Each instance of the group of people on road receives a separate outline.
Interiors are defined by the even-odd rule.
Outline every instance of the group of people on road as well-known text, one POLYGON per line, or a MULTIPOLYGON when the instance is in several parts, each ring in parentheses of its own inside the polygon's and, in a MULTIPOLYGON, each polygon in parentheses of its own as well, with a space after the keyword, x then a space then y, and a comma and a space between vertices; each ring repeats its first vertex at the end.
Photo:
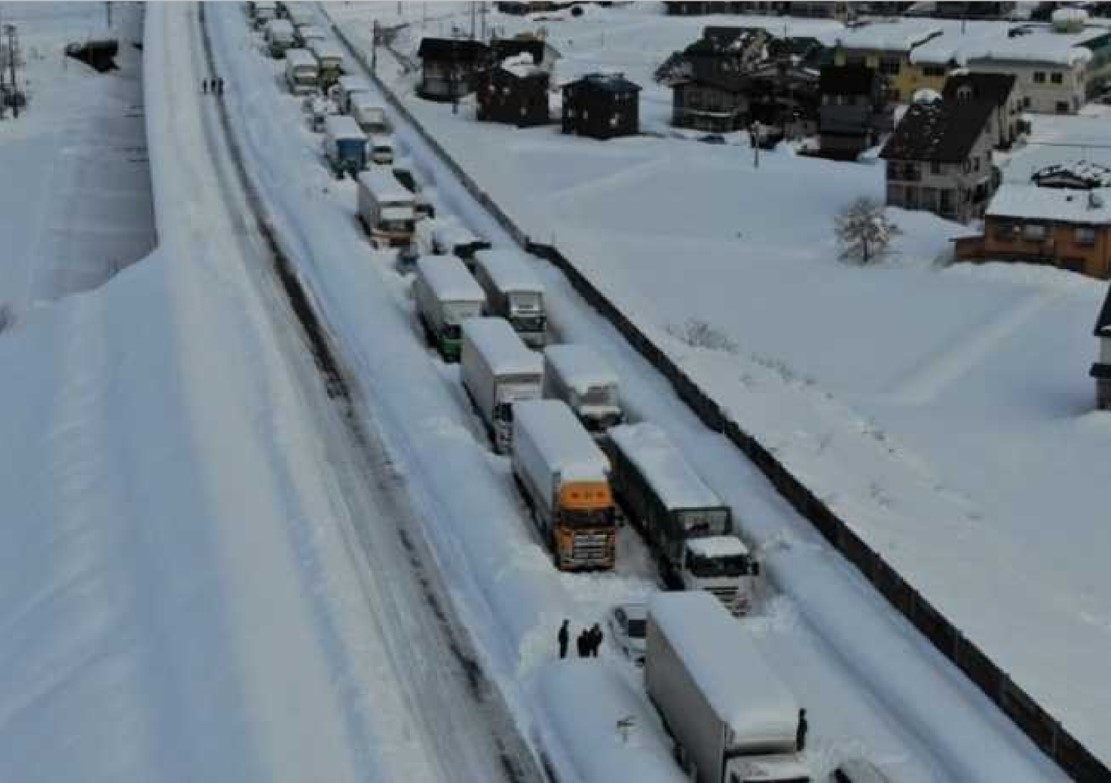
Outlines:
POLYGON ((203 91, 205 94, 224 95, 224 81, 222 77, 216 77, 203 80, 203 91))
MULTIPOLYGON (((603 640, 603 632, 597 622, 592 627, 583 629, 576 639, 576 647, 579 658, 597 657, 603 640)), ((565 619, 560 627, 558 634, 559 654, 561 659, 566 658, 570 640, 569 620, 565 619)))

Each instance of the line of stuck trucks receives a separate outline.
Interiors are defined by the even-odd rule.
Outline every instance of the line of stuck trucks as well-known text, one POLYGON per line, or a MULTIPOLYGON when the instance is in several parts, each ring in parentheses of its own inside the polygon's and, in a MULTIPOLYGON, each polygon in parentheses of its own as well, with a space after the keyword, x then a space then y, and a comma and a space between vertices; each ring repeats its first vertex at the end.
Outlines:
POLYGON ((602 356, 586 345, 554 343, 546 315, 543 286, 527 256, 514 248, 493 248, 451 215, 437 215, 418 187, 409 164, 395 155, 386 113, 366 79, 350 72, 343 51, 321 31, 308 4, 257 2, 247 4, 256 29, 262 31, 269 55, 286 60, 285 76, 291 94, 303 97, 312 129, 323 133, 323 155, 335 176, 351 176, 357 182, 357 217, 376 249, 396 248, 399 260, 413 262, 412 294, 418 321, 428 343, 446 362, 459 362, 461 385, 484 427, 495 452, 509 457, 513 476, 555 567, 566 572, 615 568, 621 522, 629 520, 652 551, 664 582, 675 591, 655 595, 646 610, 645 689, 675 742, 675 758, 687 775, 700 783, 800 783, 813 779, 803 755, 806 721, 793 694, 763 658, 743 617, 755 611, 760 587, 761 567, 737 534, 732 510, 700 477, 663 430, 650 422, 629 422, 621 398, 619 378, 602 356))

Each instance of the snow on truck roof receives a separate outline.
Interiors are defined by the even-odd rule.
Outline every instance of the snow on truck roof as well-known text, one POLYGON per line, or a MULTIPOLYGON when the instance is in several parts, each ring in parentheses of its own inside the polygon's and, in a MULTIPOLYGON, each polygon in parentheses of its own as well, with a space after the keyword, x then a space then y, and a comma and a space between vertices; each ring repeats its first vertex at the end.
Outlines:
POLYGON ((310 47, 320 60, 326 58, 337 59, 343 62, 344 58, 343 51, 335 41, 317 39, 310 42, 310 47))
POLYGON ((337 82, 343 91, 350 92, 358 90, 363 91, 371 91, 372 89, 369 81, 364 77, 357 75, 347 74, 339 76, 337 82))
POLYGON ((305 67, 317 68, 317 63, 316 58, 311 51, 302 48, 288 49, 286 53, 287 66, 292 68, 305 67))
POLYGON ((267 22, 265 28, 266 32, 270 35, 275 35, 280 34, 292 36, 295 32, 292 23, 286 19, 275 19, 267 22))
POLYGON ((708 558, 716 558, 744 556, 749 555, 749 549, 739 537, 731 535, 720 535, 686 539, 686 545, 689 550, 696 555, 708 558))
POLYGON ((669 510, 715 508, 724 505, 716 493, 706 485, 695 472, 681 452, 658 426, 647 422, 619 425, 608 430, 613 444, 632 462, 669 510))
MULTIPOLYGON (((709 591, 689 591, 658 593, 650 600, 649 617, 670 644, 676 655, 683 660, 690 675, 721 720, 727 723, 736 735, 750 744, 765 737, 770 743, 785 737, 794 737, 798 723, 799 704, 793 693, 772 669, 756 645, 744 622, 733 617, 709 591)), ((647 666, 651 667, 653 651, 649 646, 647 666)))
POLYGON ((605 386, 617 386, 619 382, 618 377, 609 365, 589 346, 578 344, 558 344, 546 347, 543 352, 547 360, 566 384, 572 387, 577 393, 585 395, 592 387, 605 386))
POLYGON ((394 201, 412 203, 414 199, 413 194, 399 182, 390 170, 379 168, 359 172, 357 179, 359 185, 370 191, 379 202, 394 201))
POLYGON ((529 292, 543 294, 544 287, 520 252, 512 249, 492 249, 475 252, 475 262, 484 269, 495 286, 501 291, 529 292))
POLYGON ((361 139, 365 141, 366 137, 364 133, 355 120, 349 116, 345 115, 327 115, 324 122, 325 133, 332 138, 340 138, 361 139))
POLYGON ((470 274, 460 259, 451 255, 423 256, 416 261, 417 273, 441 301, 465 301, 485 303, 485 296, 482 289, 470 274))
POLYGON ((610 472, 610 462, 566 404, 558 400, 543 399, 517 402, 513 406, 515 429, 527 430, 529 439, 548 465, 559 472, 564 479, 589 481, 607 479, 610 472))
POLYGON ((523 374, 541 376, 543 372, 542 357, 527 348, 517 333, 508 322, 501 318, 482 317, 464 320, 462 328, 463 337, 483 356, 495 375, 512 374, 523 374))

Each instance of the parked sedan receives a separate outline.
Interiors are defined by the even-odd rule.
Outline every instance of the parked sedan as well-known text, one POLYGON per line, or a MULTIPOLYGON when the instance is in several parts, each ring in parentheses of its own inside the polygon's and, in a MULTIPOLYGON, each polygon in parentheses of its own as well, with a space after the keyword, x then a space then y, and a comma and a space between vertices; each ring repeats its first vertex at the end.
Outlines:
POLYGON ((642 603, 630 603, 616 605, 611 611, 607 619, 609 630, 614 643, 638 666, 644 666, 646 647, 647 605, 642 603))

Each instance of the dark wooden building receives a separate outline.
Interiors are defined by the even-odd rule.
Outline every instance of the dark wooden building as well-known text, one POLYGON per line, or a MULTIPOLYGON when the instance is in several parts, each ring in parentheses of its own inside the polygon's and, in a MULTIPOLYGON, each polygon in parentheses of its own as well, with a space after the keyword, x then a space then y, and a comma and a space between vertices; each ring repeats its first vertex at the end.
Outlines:
POLYGON ((892 117, 886 106, 884 78, 874 69, 861 65, 829 65, 822 68, 819 83, 821 105, 819 112, 819 132, 821 155, 833 159, 854 160, 867 148, 876 142, 880 133, 891 128, 892 117))
POLYGON ((422 63, 422 78, 417 91, 420 96, 427 99, 441 101, 455 101, 473 91, 476 76, 490 61, 490 48, 482 42, 468 39, 426 38, 421 39, 418 55, 422 63))
POLYGON ((476 87, 477 120, 512 124, 523 127, 549 123, 548 95, 550 79, 549 74, 534 63, 529 55, 517 55, 483 71, 478 75, 476 87))
POLYGON ((635 134, 639 132, 639 86, 628 80, 620 73, 608 74, 594 73, 562 86, 562 132, 604 139, 635 134))

